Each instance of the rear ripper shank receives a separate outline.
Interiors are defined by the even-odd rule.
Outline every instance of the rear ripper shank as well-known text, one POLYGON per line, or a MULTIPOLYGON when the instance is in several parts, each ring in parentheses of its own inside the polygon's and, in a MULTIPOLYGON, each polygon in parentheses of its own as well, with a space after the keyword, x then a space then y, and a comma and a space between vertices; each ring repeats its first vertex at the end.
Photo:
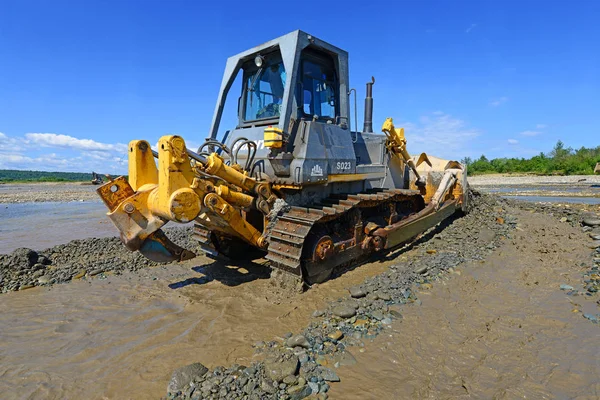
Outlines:
POLYGON ((348 75, 348 53, 301 31, 295 31, 228 59, 209 136, 196 152, 188 150, 182 137, 174 135, 161 137, 156 153, 145 140, 135 140, 129 143, 129 179, 120 176, 96 190, 109 209, 108 215, 120 232, 123 243, 132 251, 139 251, 152 260, 166 262, 193 258, 195 254, 172 243, 160 228, 168 222, 195 223, 194 234, 204 252, 236 259, 268 258, 272 266, 302 278, 308 284, 324 281, 337 266, 355 262, 373 253, 390 249, 408 241, 460 210, 466 211, 466 167, 459 163, 421 154, 418 158, 409 156, 403 129, 395 127, 391 118, 384 120, 381 133, 372 133, 374 79, 368 83, 363 132, 353 131, 351 125, 357 126, 356 116, 351 121, 348 75), (235 128, 219 136, 219 127, 226 99, 233 82, 241 73, 243 83, 238 105, 238 122, 235 128))

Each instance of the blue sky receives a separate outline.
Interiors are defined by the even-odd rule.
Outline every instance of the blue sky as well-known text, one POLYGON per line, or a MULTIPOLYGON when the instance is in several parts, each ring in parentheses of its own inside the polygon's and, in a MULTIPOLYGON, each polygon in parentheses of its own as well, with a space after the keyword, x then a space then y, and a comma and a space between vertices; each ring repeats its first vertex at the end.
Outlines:
POLYGON ((359 115, 362 109, 365 82, 376 76, 374 124, 377 129, 388 115, 406 129, 409 150, 457 159, 467 156, 526 157, 550 150, 559 138, 571 147, 600 146, 600 1, 458 1, 338 2, 328 1, 276 2, 124 1, 0 0, 0 168, 125 173, 126 142, 143 137, 154 144, 162 134, 177 133, 196 146, 206 138, 227 57, 299 28, 350 52, 350 80, 359 93, 359 115))

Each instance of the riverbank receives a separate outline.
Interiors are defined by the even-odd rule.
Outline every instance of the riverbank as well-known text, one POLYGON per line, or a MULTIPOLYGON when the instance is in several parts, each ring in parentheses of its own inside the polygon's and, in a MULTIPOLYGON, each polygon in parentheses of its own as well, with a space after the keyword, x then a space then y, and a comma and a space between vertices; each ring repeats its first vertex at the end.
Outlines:
POLYGON ((0 204, 3 203, 9 204, 14 203, 39 202, 60 202, 87 201, 98 200, 99 198, 95 191, 99 186, 88 183, 48 183, 9 183, 0 185, 0 204))

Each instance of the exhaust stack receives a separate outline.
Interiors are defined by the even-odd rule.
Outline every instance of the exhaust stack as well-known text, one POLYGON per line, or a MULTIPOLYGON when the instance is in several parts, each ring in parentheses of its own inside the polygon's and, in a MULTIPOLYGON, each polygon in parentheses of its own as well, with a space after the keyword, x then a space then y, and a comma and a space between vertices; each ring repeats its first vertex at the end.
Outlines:
POLYGON ((376 78, 372 77, 372 82, 368 82, 366 85, 365 112, 364 110, 364 123, 363 132, 368 133, 373 133, 373 105, 372 88, 376 78))

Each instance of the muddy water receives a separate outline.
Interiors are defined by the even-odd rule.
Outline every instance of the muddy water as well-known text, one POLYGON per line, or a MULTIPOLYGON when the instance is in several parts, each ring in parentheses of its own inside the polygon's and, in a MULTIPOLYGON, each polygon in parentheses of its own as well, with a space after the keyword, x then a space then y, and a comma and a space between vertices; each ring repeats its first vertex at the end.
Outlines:
POLYGON ((66 243, 72 240, 93 237, 101 237, 116 236, 118 232, 106 215, 106 208, 101 201, 88 201, 84 202, 39 202, 0 204, 0 253, 9 253, 20 247, 27 247, 39 250, 59 244, 66 243))
POLYGON ((2 399, 32 398, 37 399, 146 399, 164 396, 171 373, 175 368, 197 361, 211 367, 236 363, 248 365, 253 361, 252 343, 262 340, 272 340, 290 331, 298 331, 306 325, 314 309, 322 306, 327 298, 342 296, 345 286, 362 282, 366 277, 382 272, 388 264, 377 263, 368 268, 350 271, 337 280, 323 284, 305 294, 296 294, 272 285, 267 267, 256 264, 243 268, 226 267, 203 258, 197 258, 193 263, 145 270, 135 275, 110 276, 90 281, 78 281, 49 288, 38 288, 2 295, 0 306, 0 389, 2 399))
MULTIPOLYGON (((0 398, 68 399, 146 399, 163 397, 172 370, 197 360, 210 367, 238 363, 248 365, 253 359, 252 342, 271 340, 289 331, 297 331, 307 325, 312 311, 323 306, 326 300, 343 296, 346 287, 359 283, 411 255, 409 251, 390 261, 367 264, 300 295, 272 285, 267 267, 256 264, 242 268, 227 267, 200 257, 187 264, 143 270, 135 275, 114 276, 5 294, 0 301, 0 398)), ((484 262, 460 267, 460 273, 420 294, 422 305, 405 307, 402 320, 374 341, 366 343, 365 353, 350 349, 359 363, 337 370, 343 382, 332 386, 331 399, 474 398, 600 398, 599 328, 581 317, 581 311, 596 311, 595 303, 567 295, 558 289, 561 282, 577 286, 581 278, 581 262, 589 262, 589 249, 584 248, 585 235, 578 230, 544 217, 519 212, 520 226, 513 239, 484 262)))
POLYGON ((587 240, 581 232, 566 225, 549 225, 541 218, 520 213, 522 224, 515 240, 508 243, 483 263, 468 264, 447 280, 420 294, 423 304, 405 307, 403 321, 367 345, 364 353, 354 352, 358 362, 355 366, 340 368, 341 384, 332 386, 331 397, 342 399, 430 399, 451 398, 514 399, 518 398, 541 399, 600 399, 600 333, 597 326, 582 318, 582 312, 598 313, 597 298, 589 301, 583 296, 570 297, 558 289, 561 282, 581 287, 581 261, 590 266, 589 250, 580 245, 587 240))

